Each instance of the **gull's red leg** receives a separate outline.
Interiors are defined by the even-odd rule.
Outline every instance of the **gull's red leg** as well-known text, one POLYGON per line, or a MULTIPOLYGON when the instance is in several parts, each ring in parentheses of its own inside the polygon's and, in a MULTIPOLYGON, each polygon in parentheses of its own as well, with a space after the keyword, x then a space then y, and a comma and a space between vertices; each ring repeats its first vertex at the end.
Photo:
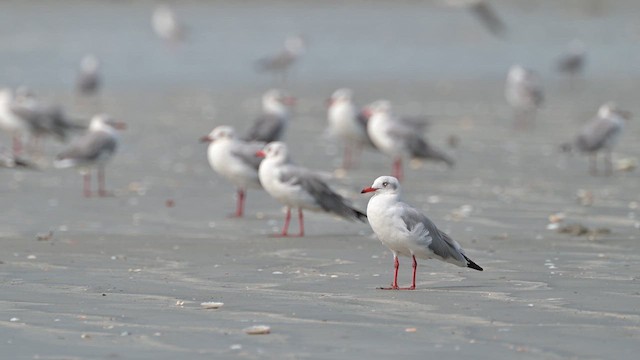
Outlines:
POLYGON ((84 197, 91 197, 91 175, 90 170, 87 170, 87 172, 83 174, 83 193, 84 197))
POLYGON ((104 167, 100 166, 97 168, 98 184, 98 192, 100 197, 106 197, 111 195, 106 191, 105 184, 105 172, 104 167))
POLYGON ((394 253, 394 279, 392 284, 391 287, 386 288, 382 287, 378 289, 387 290, 399 290, 397 280, 399 268, 399 261, 397 256, 398 255, 394 253))
POLYGON ((229 217, 243 217, 244 209, 245 196, 245 192, 244 189, 239 188, 237 191, 237 204, 235 213, 230 215, 229 217))
POLYGON ((19 134, 15 134, 14 133, 12 142, 13 146, 13 152, 14 156, 18 156, 21 155, 22 149, 22 142, 21 138, 19 134))
POLYGON ((402 163, 402 159, 399 157, 395 159, 393 165, 393 175, 400 181, 402 180, 403 176, 402 163))
POLYGON ((298 208, 299 224, 299 236, 302 237, 304 236, 304 221, 303 212, 302 208, 298 208))
POLYGON ((291 216, 291 208, 289 207, 287 207, 286 217, 285 218, 285 222, 282 231, 282 236, 288 236, 288 230, 290 222, 291 216))
POLYGON ((415 255, 412 256, 413 260, 412 266, 413 270, 412 280, 412 284, 410 287, 402 288, 400 289, 403 290, 415 290, 416 286, 416 279, 417 265, 417 261, 415 257, 415 255))

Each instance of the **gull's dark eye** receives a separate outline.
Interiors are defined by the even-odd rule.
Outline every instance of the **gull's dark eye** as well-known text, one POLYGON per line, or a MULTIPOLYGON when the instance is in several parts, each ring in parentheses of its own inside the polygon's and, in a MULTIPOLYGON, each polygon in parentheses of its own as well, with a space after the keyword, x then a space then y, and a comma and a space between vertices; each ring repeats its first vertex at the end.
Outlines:
POLYGON ((387 182, 383 182, 382 186, 383 184, 383 187, 386 187, 390 184, 387 182))

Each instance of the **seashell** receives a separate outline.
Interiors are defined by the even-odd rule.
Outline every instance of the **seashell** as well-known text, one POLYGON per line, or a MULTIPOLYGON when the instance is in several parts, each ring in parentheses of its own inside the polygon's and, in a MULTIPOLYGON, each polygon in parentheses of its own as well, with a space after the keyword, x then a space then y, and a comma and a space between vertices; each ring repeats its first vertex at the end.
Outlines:
POLYGON ((225 304, 222 302, 202 302, 200 305, 205 309, 217 309, 223 306, 225 304))
POLYGON ((256 325, 244 329, 243 331, 247 334, 252 335, 258 335, 269 334, 271 330, 269 326, 263 325, 256 325))

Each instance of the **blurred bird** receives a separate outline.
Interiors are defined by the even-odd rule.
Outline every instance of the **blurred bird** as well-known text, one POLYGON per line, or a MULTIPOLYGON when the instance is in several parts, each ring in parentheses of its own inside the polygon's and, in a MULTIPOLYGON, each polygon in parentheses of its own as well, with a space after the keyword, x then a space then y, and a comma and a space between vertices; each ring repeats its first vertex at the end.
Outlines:
POLYGON ((15 155, 7 148, 0 144, 0 168, 36 168, 36 166, 30 162, 19 157, 15 155))
POLYGON ((290 118, 290 112, 289 107, 295 105, 295 98, 292 97, 277 89, 271 89, 264 93, 262 97, 262 115, 256 119, 243 138, 246 141, 257 141, 267 143, 280 140, 284 137, 290 118))
POLYGON ((577 39, 570 43, 566 51, 557 61, 557 68, 559 72, 565 73, 573 77, 582 73, 586 64, 587 56, 585 44, 577 39))
POLYGON ((402 157, 407 156, 412 158, 432 160, 444 162, 451 168, 454 164, 454 160, 442 151, 431 146, 411 122, 402 121, 393 114, 390 102, 383 100, 379 100, 369 105, 365 108, 365 112, 368 119, 367 130, 370 138, 377 148, 381 151, 394 159, 393 175, 400 180, 403 176, 402 163, 402 157))
POLYGON ((83 186, 83 194, 86 198, 92 196, 91 185, 91 167, 97 168, 98 186, 98 196, 103 197, 110 195, 105 189, 105 178, 104 174, 106 162, 110 161, 118 147, 119 137, 117 130, 125 129, 126 125, 122 122, 113 119, 109 116, 104 114, 94 115, 91 121, 87 132, 58 155, 54 165, 57 168, 61 168, 78 167, 84 179, 83 186))
POLYGON ((304 52, 306 47, 304 39, 301 36, 297 35, 287 37, 284 44, 284 48, 276 54, 258 60, 256 64, 258 71, 263 72, 269 72, 281 77, 282 82, 286 81, 289 70, 298 60, 304 52))
POLYGON ((26 121, 19 116, 14 111, 14 98, 13 91, 8 88, 0 89, 0 129, 7 132, 12 138, 12 145, 13 153, 16 157, 21 154, 23 149, 23 138, 29 131, 29 126, 26 121))
POLYGON ((352 156, 355 153, 359 154, 364 146, 375 150, 375 146, 369 137, 367 130, 367 119, 362 112, 358 110, 352 100, 352 91, 346 88, 342 88, 335 91, 327 101, 328 107, 328 112, 327 116, 328 120, 330 134, 339 138, 344 144, 344 155, 342 169, 351 169, 353 161, 352 156))
POLYGON ((380 289, 391 290, 415 290, 416 284, 417 258, 424 259, 436 259, 462 267, 467 267, 480 271, 484 270, 465 255, 464 251, 457 242, 444 232, 438 229, 432 221, 419 211, 400 200, 401 187, 397 178, 389 176, 381 176, 376 179, 372 185, 363 189, 360 193, 373 193, 374 195, 369 201, 367 208, 367 215, 372 229, 381 242, 392 251, 394 258, 394 277, 391 287, 380 289), (405 288, 400 288, 397 283, 399 264, 398 255, 411 257, 413 261, 413 269, 412 286, 405 288))
POLYGON ((179 22, 173 10, 167 4, 159 4, 154 10, 152 16, 152 28, 158 37, 170 44, 175 44, 184 40, 186 35, 186 30, 184 25, 179 22))
POLYGON ((79 94, 89 96, 96 94, 99 90, 102 83, 100 73, 100 63, 97 57, 91 54, 86 54, 81 60, 76 83, 76 89, 79 94))
POLYGON ((612 150, 618 142, 625 125, 625 121, 631 118, 631 113, 627 111, 619 109, 615 103, 611 102, 607 102, 601 106, 598 110, 597 116, 583 127, 573 142, 573 146, 570 144, 564 144, 562 149, 569 150, 574 147, 581 152, 589 154, 590 158, 590 173, 595 176, 598 172, 597 163, 597 154, 601 151, 605 153, 605 174, 609 175, 613 172, 612 157, 612 150))
POLYGON ((542 104, 544 100, 542 84, 540 78, 535 72, 520 65, 513 65, 509 70, 507 77, 505 88, 505 97, 508 103, 513 109, 517 127, 526 127, 530 125, 529 123, 535 120, 537 110, 542 104))
POLYGON ((215 171, 236 186, 237 190, 237 206, 233 217, 242 217, 244 213, 244 209, 245 195, 248 188, 262 189, 258 176, 258 169, 262 159, 255 154, 264 148, 265 144, 257 142, 246 142, 238 139, 233 128, 229 126, 218 126, 212 130, 209 134, 201 138, 202 142, 209 143, 207 154, 210 165, 215 171))
POLYGON ((504 23, 500 18, 492 5, 487 0, 445 0, 445 4, 451 7, 454 7, 468 9, 471 13, 492 35, 501 37, 505 35, 506 29, 504 23))
POLYGON ((259 178, 262 185, 269 194, 287 207, 285 222, 281 233, 283 237, 290 236, 288 231, 291 215, 291 208, 298 208, 299 225, 300 229, 298 236, 304 236, 304 228, 303 209, 332 213, 348 220, 358 220, 364 222, 366 218, 365 214, 354 208, 341 196, 333 191, 323 180, 321 176, 307 169, 293 165, 290 161, 288 148, 283 142, 272 142, 256 154, 265 158, 259 166, 259 178))

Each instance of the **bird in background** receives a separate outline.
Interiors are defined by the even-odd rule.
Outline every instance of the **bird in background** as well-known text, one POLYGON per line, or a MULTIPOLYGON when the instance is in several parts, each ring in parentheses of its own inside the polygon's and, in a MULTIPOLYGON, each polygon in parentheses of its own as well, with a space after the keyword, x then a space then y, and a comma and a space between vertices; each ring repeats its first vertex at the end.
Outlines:
POLYGON ((349 169, 353 167, 363 148, 375 149, 375 146, 371 140, 367 132, 367 119, 355 105, 352 98, 353 94, 351 89, 341 88, 333 92, 331 96, 327 101, 327 111, 328 129, 330 134, 340 139, 344 146, 344 154, 342 166, 343 169, 349 169))
POLYGON ((14 95, 12 90, 8 88, 4 88, 0 90, 0 128, 11 136, 12 140, 12 150, 14 156, 20 156, 23 151, 23 142, 24 138, 29 132, 29 124, 14 111, 14 95))
POLYGON ((381 288, 387 290, 414 290, 416 285, 417 259, 436 259, 462 267, 466 267, 480 271, 484 270, 469 258, 459 244, 448 235, 436 227, 432 221, 418 210, 401 200, 401 187, 397 178, 390 176, 379 176, 372 185, 363 189, 361 193, 374 193, 367 206, 367 216, 371 227, 380 241, 392 251, 394 259, 394 276, 391 287, 381 288), (411 286, 403 288, 398 286, 399 255, 412 258, 412 266, 413 270, 411 286))
POLYGON ((367 129, 368 134, 371 140, 378 150, 393 158, 393 175, 400 180, 403 178, 403 169, 402 162, 404 157, 409 157, 413 159, 420 159, 431 160, 445 163, 451 168, 455 163, 453 159, 442 151, 430 145, 422 135, 419 126, 413 123, 407 121, 403 121, 393 114, 390 102, 385 100, 380 100, 368 105, 365 109, 365 114, 368 118, 367 129))
POLYGON ((268 72, 280 77, 282 84, 286 82, 290 70, 304 53, 306 49, 306 43, 303 37, 299 35, 290 35, 285 40, 283 48, 278 52, 272 55, 259 59, 256 63, 256 69, 260 72, 268 72))
POLYGON ((209 144, 207 152, 209 163, 213 170, 222 176, 236 187, 237 191, 237 204, 235 212, 230 216, 235 217, 243 217, 246 192, 249 188, 258 189, 262 189, 259 179, 258 173, 258 169, 262 159, 255 154, 264 148, 265 144, 258 142, 245 142, 237 137, 233 128, 229 126, 218 126, 212 130, 209 134, 201 138, 201 141, 209 144))
POLYGON ((263 94, 262 99, 262 114, 256 119, 248 130, 243 138, 246 141, 255 141, 268 143, 270 142, 282 140, 286 132, 291 116, 290 107, 295 104, 295 98, 278 89, 270 89, 263 94))
POLYGON ((87 54, 81 59, 76 82, 76 90, 78 94, 85 96, 91 96, 96 94, 99 92, 102 82, 100 71, 100 62, 96 56, 92 54, 87 54))
POLYGON ((445 0, 444 4, 450 7, 454 7, 468 10, 480 23, 483 26, 493 35, 497 37, 506 37, 506 27, 503 20, 500 17, 494 7, 487 0, 445 0))
POLYGON ((74 167, 78 168, 83 177, 83 195, 90 198, 93 194, 91 188, 91 169, 95 168, 97 173, 98 181, 98 196, 105 197, 111 194, 105 190, 105 166, 112 158, 118 148, 119 140, 118 130, 122 130, 126 128, 125 122, 116 120, 105 114, 98 114, 93 117, 90 123, 88 130, 80 137, 76 139, 69 147, 58 154, 54 164, 55 168, 65 168, 74 167))
POLYGON ((604 153, 605 175, 611 175, 613 171, 612 156, 612 150, 616 146, 623 131, 625 124, 632 116, 630 112, 619 108, 614 102, 608 102, 600 106, 596 116, 580 130, 572 144, 564 144, 563 147, 566 151, 574 148, 581 152, 589 155, 590 171, 591 175, 597 175, 598 171, 597 161, 598 153, 604 153))
POLYGON ((303 210, 307 210, 330 213, 348 220, 356 220, 365 222, 367 216, 362 212, 352 207, 343 197, 332 190, 324 181, 321 175, 308 169, 291 164, 288 147, 283 142, 273 142, 266 145, 264 149, 256 154, 264 158, 259 168, 259 179, 264 189, 275 199, 286 206, 286 216, 284 225, 280 236, 284 237, 291 236, 288 231, 291 217, 291 208, 298 208, 299 232, 298 237, 304 236, 304 225, 303 210))
POLYGON ((569 44, 564 54, 559 57, 557 61, 557 70, 570 76, 575 77, 582 74, 586 65, 587 59, 587 50, 585 45, 582 41, 575 39, 569 44))
POLYGON ((175 45, 185 40, 186 36, 186 27, 178 19, 175 13, 171 7, 165 4, 160 4, 153 10, 151 22, 152 27, 156 35, 162 40, 171 45, 175 45))
POLYGON ((514 112, 515 124, 516 128, 525 128, 532 127, 536 117, 538 109, 540 108, 544 100, 543 88, 541 80, 537 73, 520 65, 513 65, 508 72, 505 87, 505 97, 508 103, 514 112))
POLYGON ((0 145, 0 168, 24 168, 35 169, 36 166, 30 162, 20 157, 13 154, 13 152, 1 144, 0 145))

